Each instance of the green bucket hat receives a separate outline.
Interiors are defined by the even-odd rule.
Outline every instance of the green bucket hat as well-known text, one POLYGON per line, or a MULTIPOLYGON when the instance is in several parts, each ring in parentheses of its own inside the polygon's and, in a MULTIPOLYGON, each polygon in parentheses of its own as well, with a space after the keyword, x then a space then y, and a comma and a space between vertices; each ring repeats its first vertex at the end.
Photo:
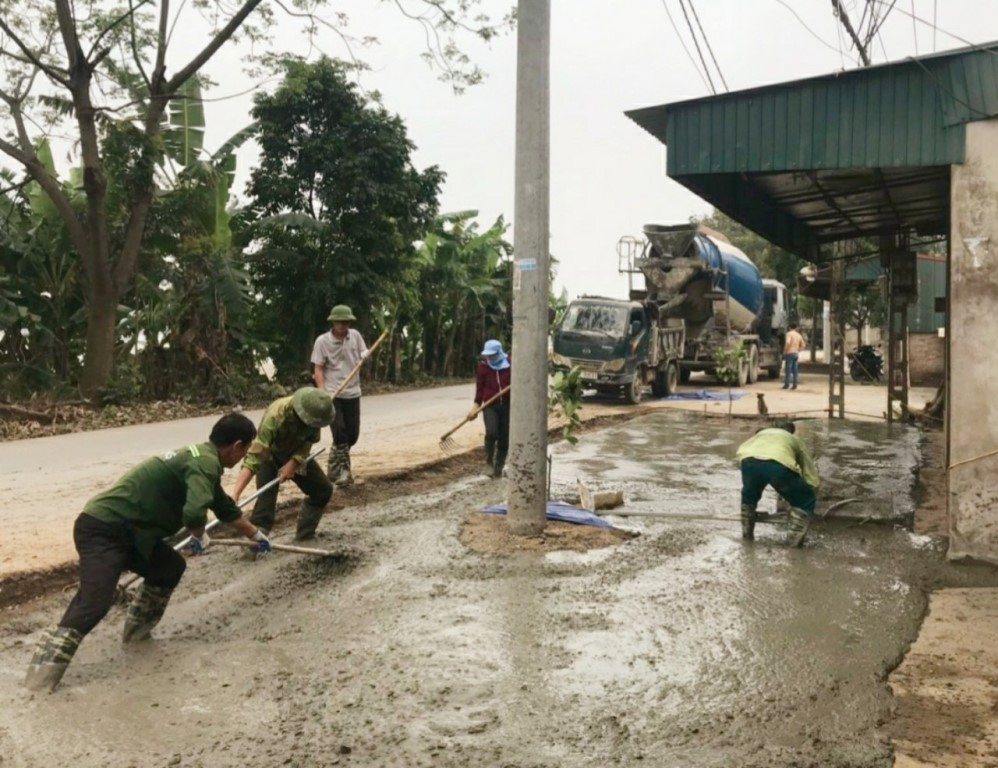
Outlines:
POLYGON ((345 305, 335 305, 332 309, 327 319, 332 322, 347 322, 356 321, 356 318, 353 314, 349 306, 345 305))
POLYGON ((314 387, 302 387, 295 392, 292 399, 292 408, 300 420, 309 427, 318 428, 329 425, 333 416, 333 403, 329 394, 314 387))

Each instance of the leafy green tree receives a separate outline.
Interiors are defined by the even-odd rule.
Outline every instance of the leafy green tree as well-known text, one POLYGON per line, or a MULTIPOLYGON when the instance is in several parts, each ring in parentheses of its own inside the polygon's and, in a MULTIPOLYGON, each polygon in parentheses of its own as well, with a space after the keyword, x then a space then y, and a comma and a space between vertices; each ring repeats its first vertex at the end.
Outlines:
POLYGON ((503 238, 509 227, 500 216, 486 232, 478 232, 477 210, 439 216, 433 228, 424 238, 419 250, 419 293, 421 300, 420 322, 424 372, 432 376, 472 375, 481 346, 486 338, 508 339, 512 296, 510 278, 512 246, 503 238))
MULTIPOLYGON (((344 14, 326 20, 318 12, 325 2, 240 0, 230 3, 177 3, 136 0, 124 4, 110 0, 0 0, 0 152, 15 162, 42 189, 59 216, 80 263, 86 298, 86 337, 81 389, 90 395, 108 382, 113 370, 119 304, 133 289, 156 192, 154 173, 172 137, 163 131, 168 110, 185 108, 184 91, 222 47, 241 36, 261 45, 279 10, 300 20, 307 36, 329 26, 346 42, 344 14), (80 209, 38 152, 42 137, 55 133, 71 136, 82 170, 80 181, 85 205, 80 209), (187 60, 180 60, 172 43, 178 30, 195 53, 187 60)), ((487 40, 512 21, 508 16, 502 25, 493 25, 480 11, 478 0, 416 0, 422 11, 398 7, 428 31, 430 60, 457 89, 480 80, 481 74, 453 42, 453 33, 464 29, 487 40)))
POLYGON ((345 66, 325 58, 311 65, 295 60, 286 61, 284 83, 272 94, 258 94, 253 111, 262 156, 248 183, 254 242, 250 245, 252 280, 264 299, 258 314, 262 334, 269 336, 271 357, 281 375, 306 369, 314 338, 327 327, 326 317, 332 304, 350 304, 364 329, 372 327, 372 308, 381 307, 396 292, 393 283, 416 257, 415 243, 430 229, 437 210, 437 195, 445 175, 434 166, 420 172, 411 165, 412 146, 401 119, 365 97, 347 78, 345 66))

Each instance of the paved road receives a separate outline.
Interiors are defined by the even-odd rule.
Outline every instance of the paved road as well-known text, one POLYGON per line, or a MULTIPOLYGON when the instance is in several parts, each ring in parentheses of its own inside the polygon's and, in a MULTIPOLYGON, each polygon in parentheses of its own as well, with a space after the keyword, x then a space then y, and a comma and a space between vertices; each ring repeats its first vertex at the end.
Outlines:
MULTIPOLYGON (((5 504, 4 534, 0 541, 0 575, 62 563, 75 558, 71 537, 73 521, 87 500, 145 457, 205 439, 219 414, 204 417, 0 443, 0 496, 5 504)), ((354 465, 359 475, 413 467, 440 457, 439 436, 460 421, 473 401, 473 384, 363 397, 362 436, 354 452, 354 465)), ((462 428, 455 439, 464 448, 480 446, 483 424, 480 419, 462 428)), ((246 412, 249 417, 258 423, 262 410, 246 412)), ((330 443, 330 432, 324 429, 322 446, 330 443)), ((234 481, 234 469, 228 473, 228 482, 234 481)))

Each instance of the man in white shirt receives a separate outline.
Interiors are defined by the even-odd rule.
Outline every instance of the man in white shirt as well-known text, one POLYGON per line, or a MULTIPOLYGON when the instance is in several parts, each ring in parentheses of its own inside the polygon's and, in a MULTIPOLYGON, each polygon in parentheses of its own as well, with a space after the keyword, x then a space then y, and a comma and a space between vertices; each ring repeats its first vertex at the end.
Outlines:
POLYGON ((345 487, 354 484, 350 461, 350 449, 358 441, 360 429, 360 408, 361 388, 358 373, 361 362, 369 355, 367 346, 361 334, 350 326, 356 319, 348 305, 338 305, 333 307, 328 318, 332 326, 330 331, 319 336, 315 341, 311 359, 316 386, 334 396, 335 418, 330 426, 333 437, 333 446, 328 458, 328 477, 336 486, 345 487))

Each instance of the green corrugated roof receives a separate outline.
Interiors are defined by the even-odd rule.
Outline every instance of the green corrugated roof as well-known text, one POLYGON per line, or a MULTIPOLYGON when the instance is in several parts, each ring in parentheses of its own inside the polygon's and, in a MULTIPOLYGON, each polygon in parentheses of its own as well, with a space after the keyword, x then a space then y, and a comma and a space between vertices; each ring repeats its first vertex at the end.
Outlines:
POLYGON ((938 229, 948 217, 948 166, 964 159, 964 123, 998 115, 998 43, 765 87, 630 111, 626 114, 668 146, 667 173, 732 217, 779 244, 803 254, 820 243, 907 228, 926 231, 938 229))

